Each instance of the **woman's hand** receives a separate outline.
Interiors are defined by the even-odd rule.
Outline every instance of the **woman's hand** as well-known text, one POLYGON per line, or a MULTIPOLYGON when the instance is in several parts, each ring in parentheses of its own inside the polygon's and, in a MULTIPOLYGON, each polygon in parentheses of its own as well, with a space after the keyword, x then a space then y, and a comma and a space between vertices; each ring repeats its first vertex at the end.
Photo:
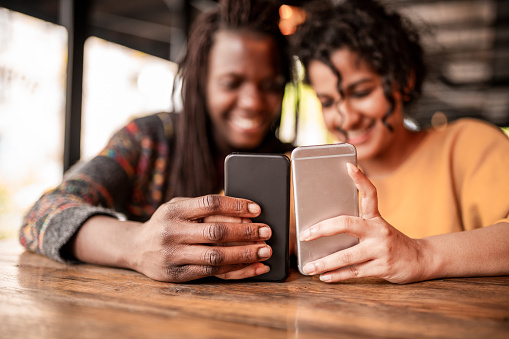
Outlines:
POLYGON ((320 274, 320 280, 327 282, 335 282, 352 278, 365 277, 379 277, 394 283, 408 283, 426 279, 426 265, 424 257, 424 244, 419 240, 409 238, 386 222, 379 213, 376 189, 366 176, 355 166, 347 163, 349 175, 354 181, 361 195, 361 217, 340 216, 317 223, 301 234, 299 241, 308 241, 322 237, 345 233, 359 238, 358 244, 307 264, 303 268, 305 273, 313 275, 320 274))
POLYGON ((203 197, 184 199, 175 199, 159 207, 150 219, 140 229, 134 252, 139 254, 132 265, 134 269, 156 280, 171 282, 183 282, 213 275, 226 279, 238 279, 254 276, 268 272, 268 267, 259 262, 270 258, 273 250, 263 242, 271 238, 271 230, 267 225, 249 222, 249 218, 254 218, 260 214, 260 206, 247 200, 217 195, 208 195, 203 197))

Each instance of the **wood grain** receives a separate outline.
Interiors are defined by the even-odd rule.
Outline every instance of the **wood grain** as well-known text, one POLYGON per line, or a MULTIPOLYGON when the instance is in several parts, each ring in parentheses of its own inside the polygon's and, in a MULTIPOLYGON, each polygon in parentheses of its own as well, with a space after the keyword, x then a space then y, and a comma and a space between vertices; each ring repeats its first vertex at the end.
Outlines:
POLYGON ((318 338, 383 338, 387 337, 408 338, 509 338, 509 277, 495 277, 447 279, 404 285, 397 285, 376 279, 359 279, 337 284, 326 284, 293 271, 285 283, 235 282, 207 279, 185 284, 176 284, 157 282, 133 271, 87 265, 65 265, 23 250, 16 240, 0 241, 0 338, 104 338, 109 337, 136 338, 318 338))

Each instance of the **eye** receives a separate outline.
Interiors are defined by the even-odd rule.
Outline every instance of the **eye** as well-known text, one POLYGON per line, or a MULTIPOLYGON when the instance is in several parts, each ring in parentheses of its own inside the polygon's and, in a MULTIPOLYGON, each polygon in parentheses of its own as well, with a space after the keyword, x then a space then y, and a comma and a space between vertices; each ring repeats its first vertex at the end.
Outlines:
POLYGON ((261 89, 268 92, 279 92, 283 90, 285 85, 285 81, 283 77, 282 76, 274 79, 266 80, 261 83, 260 86, 261 89))
POLYGON ((320 100, 320 102, 322 106, 322 108, 328 108, 333 106, 334 105, 334 101, 330 99, 325 99, 327 100, 320 100))
POLYGON ((371 94, 373 90, 372 88, 368 88, 368 89, 357 90, 353 91, 349 94, 350 97, 359 99, 362 98, 366 97, 371 94))
POLYGON ((224 78, 219 81, 219 86, 220 84, 221 88, 228 90, 233 90, 239 87, 242 82, 240 78, 232 77, 227 77, 229 78, 224 78))

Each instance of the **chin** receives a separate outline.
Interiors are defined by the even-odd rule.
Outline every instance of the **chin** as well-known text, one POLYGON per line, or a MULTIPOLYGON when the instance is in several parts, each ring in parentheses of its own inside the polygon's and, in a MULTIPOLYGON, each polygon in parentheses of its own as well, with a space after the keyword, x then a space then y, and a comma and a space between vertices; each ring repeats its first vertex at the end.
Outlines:
POLYGON ((257 139, 251 139, 247 140, 243 138, 243 139, 230 140, 230 145, 233 149, 241 151, 244 150, 249 150, 257 148, 261 143, 261 141, 257 139))
POLYGON ((357 154, 357 158, 359 162, 372 159, 373 158, 375 158, 377 153, 376 150, 371 147, 367 145, 363 146, 364 145, 358 145, 360 146, 356 146, 357 154))

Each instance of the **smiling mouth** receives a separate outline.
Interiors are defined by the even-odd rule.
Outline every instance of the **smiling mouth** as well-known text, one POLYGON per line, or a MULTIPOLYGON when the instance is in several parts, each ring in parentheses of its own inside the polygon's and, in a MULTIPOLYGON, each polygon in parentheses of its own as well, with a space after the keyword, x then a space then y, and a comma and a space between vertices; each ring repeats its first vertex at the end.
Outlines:
POLYGON ((252 118, 240 117, 238 116, 231 119, 231 124, 235 126, 236 128, 247 131, 254 131, 259 129, 262 128, 263 124, 263 119, 259 118, 252 118))
POLYGON ((368 140, 374 127, 376 123, 376 120, 373 120, 368 126, 362 129, 347 131, 347 142, 348 142, 355 145, 356 144, 361 144, 368 140))

